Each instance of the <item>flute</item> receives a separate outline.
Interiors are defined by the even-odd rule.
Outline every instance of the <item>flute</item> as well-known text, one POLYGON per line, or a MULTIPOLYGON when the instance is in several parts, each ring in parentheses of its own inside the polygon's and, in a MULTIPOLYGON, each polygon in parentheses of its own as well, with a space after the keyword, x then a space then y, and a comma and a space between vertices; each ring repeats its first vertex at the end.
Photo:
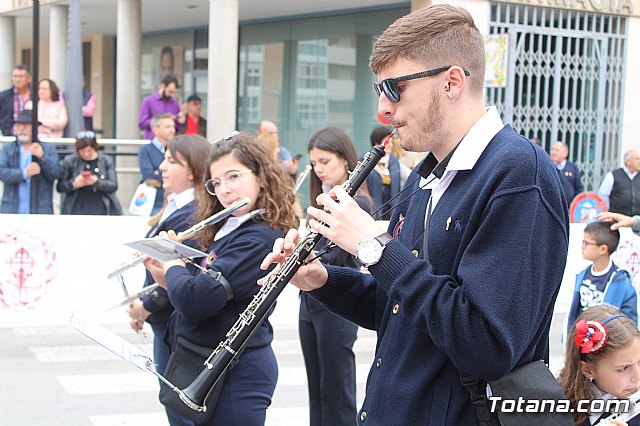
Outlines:
MULTIPOLYGON (((246 197, 233 203, 232 205, 202 221, 188 229, 177 234, 178 240, 180 242, 190 238, 206 227, 212 225, 225 219, 234 213, 234 212, 250 203, 250 198, 246 197)), ((115 270, 106 277, 110 279, 121 274, 125 271, 132 268, 141 263, 145 259, 145 254, 138 252, 133 255, 132 259, 122 264, 115 270)))

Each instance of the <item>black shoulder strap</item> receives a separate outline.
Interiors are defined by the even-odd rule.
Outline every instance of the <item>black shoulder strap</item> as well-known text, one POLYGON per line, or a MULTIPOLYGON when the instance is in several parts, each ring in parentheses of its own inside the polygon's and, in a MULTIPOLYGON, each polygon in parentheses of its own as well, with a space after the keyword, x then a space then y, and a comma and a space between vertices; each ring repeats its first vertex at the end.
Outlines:
POLYGON ((215 271, 207 268, 207 272, 212 278, 220 283, 224 289, 226 293, 227 301, 230 301, 234 296, 231 286, 229 282, 220 271, 215 271))
POLYGON ((499 426, 500 424, 496 413, 491 413, 489 402, 486 393, 487 382, 474 376, 461 375, 460 378, 462 385, 466 388, 470 395, 471 404, 476 408, 478 421, 479 426, 499 426))

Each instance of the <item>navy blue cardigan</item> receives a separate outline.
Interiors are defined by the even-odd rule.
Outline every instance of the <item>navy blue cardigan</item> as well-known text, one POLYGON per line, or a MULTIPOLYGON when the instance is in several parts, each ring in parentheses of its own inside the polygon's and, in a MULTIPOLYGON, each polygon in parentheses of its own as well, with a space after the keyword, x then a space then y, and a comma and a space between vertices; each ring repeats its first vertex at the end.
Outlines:
MULTIPOLYGON (((379 262, 369 268, 370 276, 345 268, 330 266, 327 284, 311 294, 337 313, 362 326, 379 332, 375 358, 368 377, 365 400, 357 417, 358 425, 477 425, 476 411, 458 377, 463 373, 489 380, 501 378, 515 367, 543 357, 548 345, 548 335, 554 303, 562 278, 567 256, 569 223, 567 206, 555 168, 545 152, 505 126, 489 143, 472 170, 459 171, 433 211, 429 233, 429 264, 422 259, 422 238, 426 207, 430 191, 422 190, 398 206, 390 220, 389 233, 397 232, 399 240, 388 243, 379 262)), ((408 189, 408 194, 418 188, 419 180, 408 189)))
MULTIPOLYGON (((192 201, 175 211, 162 222, 149 230, 146 236, 148 238, 152 237, 163 231, 173 230, 178 233, 187 229, 197 222, 194 216, 195 203, 192 201)), ((150 294, 141 299, 143 303, 144 308, 151 313, 147 320, 150 324, 164 323, 168 323, 170 317, 173 310, 168 297, 166 290, 159 287, 150 294)), ((144 287, 153 284, 155 280, 147 269, 144 287)), ((195 247, 194 241, 185 241, 184 244, 195 247)))
MULTIPOLYGON (((175 266, 169 268, 166 274, 169 298, 176 311, 171 318, 168 342, 172 348, 176 336, 180 335, 199 345, 212 348, 225 339, 228 332, 260 288, 256 281, 268 273, 260 269, 260 263, 272 249, 275 239, 284 236, 284 232, 273 230, 266 222, 249 220, 228 235, 212 243, 205 267, 216 272, 221 272, 230 284, 234 298, 227 302, 226 292, 223 286, 209 275, 198 271, 195 276, 185 267, 175 266)), ((273 330, 267 318, 260 326, 246 348, 259 347, 269 345, 273 338, 273 330)))

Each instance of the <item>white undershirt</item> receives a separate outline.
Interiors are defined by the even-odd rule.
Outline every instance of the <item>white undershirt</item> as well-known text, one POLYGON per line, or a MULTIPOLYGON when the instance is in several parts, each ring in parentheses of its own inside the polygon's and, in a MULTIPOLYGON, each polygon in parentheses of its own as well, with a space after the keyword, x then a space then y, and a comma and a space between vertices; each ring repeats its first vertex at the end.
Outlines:
POLYGON ((174 212, 183 207, 195 199, 195 191, 193 187, 192 187, 185 190, 178 194, 174 193, 170 193, 167 197, 167 204, 160 219, 158 223, 161 223, 174 213, 174 212))

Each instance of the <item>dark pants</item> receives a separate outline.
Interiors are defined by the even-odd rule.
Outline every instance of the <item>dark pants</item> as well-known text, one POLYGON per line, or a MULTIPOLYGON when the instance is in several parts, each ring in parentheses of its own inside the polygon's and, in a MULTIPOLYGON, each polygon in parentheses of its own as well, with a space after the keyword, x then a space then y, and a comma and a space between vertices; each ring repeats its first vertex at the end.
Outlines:
POLYGON ((241 356, 237 364, 227 373, 221 393, 212 418, 204 425, 211 426, 263 426, 266 419, 266 411, 271 402, 277 381, 278 373, 277 361, 270 345, 265 347, 247 349, 241 356))
POLYGON ((356 416, 355 356, 352 349, 357 336, 358 326, 329 311, 307 294, 302 293, 299 318, 299 332, 305 363, 308 381, 311 426, 329 426, 354 425, 356 416))
MULTIPOLYGON (((155 323, 151 325, 154 335, 154 361, 156 364, 156 371, 162 375, 163 375, 170 355, 170 350, 164 339, 167 327, 167 323, 155 323)), ((165 409, 170 426, 193 426, 194 422, 182 417, 166 407, 165 409)))

